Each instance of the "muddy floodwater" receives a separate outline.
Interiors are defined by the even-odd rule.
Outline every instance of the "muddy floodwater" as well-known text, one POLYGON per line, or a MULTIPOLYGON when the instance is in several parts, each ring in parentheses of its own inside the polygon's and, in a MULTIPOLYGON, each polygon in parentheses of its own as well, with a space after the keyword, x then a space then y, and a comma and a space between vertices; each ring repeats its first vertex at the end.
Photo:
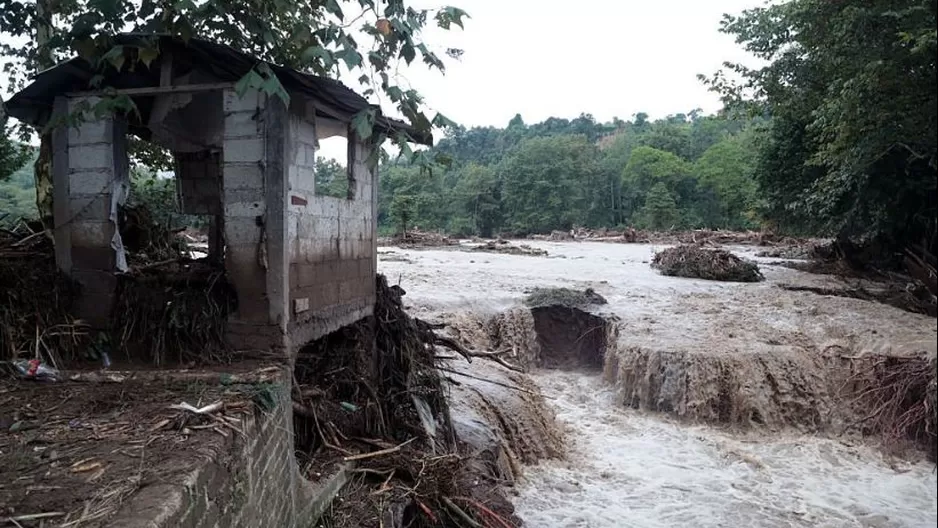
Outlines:
MULTIPOLYGON (((855 439, 753 429, 746 432, 680 422, 665 414, 637 411, 622 405, 615 382, 604 381, 602 375, 554 370, 532 373, 567 436, 566 458, 528 467, 513 499, 519 514, 531 528, 712 526, 717 527, 924 527, 938 524, 938 481, 934 465, 922 459, 894 459, 855 439)), ((774 259, 759 259, 766 281, 758 284, 729 284, 658 276, 647 264, 654 252, 663 246, 539 241, 531 244, 549 251, 548 257, 516 256, 454 250, 411 250, 379 248, 379 270, 405 289, 407 306, 418 318, 458 312, 493 313, 517 305, 529 288, 543 286, 591 287, 610 301, 604 310, 620 317, 621 341, 629 346, 741 355, 775 346, 819 346, 836 342, 855 349, 935 346, 935 320, 864 301, 780 290, 778 283, 836 286, 831 279, 768 264, 774 259)), ((752 249, 734 248, 737 253, 752 257, 752 249)))

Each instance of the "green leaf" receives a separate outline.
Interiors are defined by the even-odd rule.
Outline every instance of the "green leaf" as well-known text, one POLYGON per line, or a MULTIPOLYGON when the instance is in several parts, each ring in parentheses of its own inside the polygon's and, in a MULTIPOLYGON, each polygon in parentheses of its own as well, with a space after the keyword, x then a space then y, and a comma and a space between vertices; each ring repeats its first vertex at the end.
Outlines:
POLYGON ((160 53, 159 49, 155 48, 148 47, 146 48, 138 48, 138 58, 145 66, 149 68, 153 60, 159 57, 160 53))
POLYGON ((326 0, 324 6, 327 12, 337 17, 341 20, 344 20, 344 15, 339 4, 337 0, 326 0))
POLYGON ((106 53, 102 56, 102 60, 109 62, 117 71, 121 71, 122 67, 125 62, 124 50, 123 46, 117 45, 119 46, 114 46, 106 53))
POLYGON ((464 30, 463 18, 470 18, 468 14, 463 10, 452 6, 447 6, 438 11, 435 17, 438 26, 444 29, 450 29, 452 24, 455 24, 464 30))
POLYGON ((263 77, 254 69, 252 69, 237 81, 234 88, 239 97, 243 97, 249 89, 259 89, 264 82, 263 77))
POLYGON ((270 96, 274 96, 278 97, 283 101, 285 105, 289 106, 291 97, 290 99, 289 93, 285 89, 277 76, 272 71, 266 80, 261 85, 260 89, 262 91, 270 96))
POLYGON ((434 117, 432 121, 433 126, 440 128, 454 128, 458 126, 457 123, 448 118, 441 113, 437 113, 434 117))
POLYGON ((369 139, 373 133, 374 126, 376 115, 376 111, 373 109, 363 109, 354 116, 351 122, 352 127, 357 137, 363 140, 369 139))
POLYGON ((340 59, 344 61, 349 70, 362 65, 362 56, 358 51, 351 47, 347 47, 335 54, 340 59))
POLYGON ((301 53, 301 58, 304 62, 313 63, 318 61, 324 69, 331 69, 335 63, 335 59, 333 53, 321 46, 314 45, 307 48, 301 53))
POLYGON ((388 86, 385 90, 391 101, 396 103, 400 101, 403 97, 403 92, 399 87, 395 86, 388 86))
POLYGON ((416 52, 413 46, 409 44, 405 44, 401 47, 400 56, 403 57, 407 64, 409 64, 413 61, 416 56, 416 52))

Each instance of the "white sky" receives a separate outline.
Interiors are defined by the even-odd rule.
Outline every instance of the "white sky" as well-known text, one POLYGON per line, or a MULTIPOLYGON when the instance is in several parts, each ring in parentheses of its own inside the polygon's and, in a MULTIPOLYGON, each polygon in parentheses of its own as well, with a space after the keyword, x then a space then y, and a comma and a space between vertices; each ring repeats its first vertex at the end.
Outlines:
MULTIPOLYGON (((719 109, 719 100, 696 79, 697 73, 712 74, 725 60, 744 61, 752 59, 728 36, 718 32, 722 13, 734 13, 763 4, 763 0, 578 0, 563 3, 541 0, 450 0, 470 14, 465 30, 442 31, 434 26, 426 31, 423 39, 443 58, 445 48, 456 47, 466 51, 460 62, 449 60, 445 76, 421 63, 401 70, 401 76, 423 95, 429 107, 466 126, 504 126, 518 112, 529 125, 553 116, 573 119, 582 112, 593 114, 601 122, 617 117, 628 119, 637 112, 646 112, 653 118, 700 108, 709 113, 719 109)), ((334 156, 343 161, 345 152, 338 147, 334 156)), ((344 81, 355 88, 357 75, 344 81)), ((348 8, 350 17, 357 14, 352 3, 348 8)), ((9 96, 5 82, 0 82, 5 97, 9 96)), ((329 145, 323 145, 326 155, 332 154, 329 145)))
POLYGON ((552 116, 573 118, 586 111, 602 122, 616 116, 625 119, 642 110, 655 118, 700 107, 708 113, 719 109, 719 101, 696 78, 697 73, 712 74, 726 60, 744 61, 748 56, 729 36, 718 32, 722 13, 734 13, 763 4, 762 0, 576 0, 569 2, 534 0, 451 0, 470 14, 465 31, 430 30, 425 37, 437 50, 455 46, 466 50, 461 62, 450 61, 445 77, 422 66, 410 68, 407 77, 433 108, 466 126, 483 125, 505 126, 517 112, 530 124, 552 116))

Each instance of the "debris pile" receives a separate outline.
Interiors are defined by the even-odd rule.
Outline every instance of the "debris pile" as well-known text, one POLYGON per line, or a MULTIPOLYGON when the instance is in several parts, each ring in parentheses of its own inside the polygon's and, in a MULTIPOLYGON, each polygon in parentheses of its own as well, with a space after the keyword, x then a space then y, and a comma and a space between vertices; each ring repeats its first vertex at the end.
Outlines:
POLYGON ((906 357, 871 355, 853 359, 854 373, 849 381, 851 403, 861 418, 849 427, 856 427, 865 435, 880 435, 886 448, 894 449, 906 442, 911 442, 925 450, 934 461, 938 455, 938 430, 936 400, 936 356, 928 357, 921 355, 906 357))
POLYGON ((447 399, 446 383, 441 372, 450 371, 436 353, 439 345, 469 357, 474 355, 457 343, 434 333, 435 326, 407 315, 402 306, 403 289, 389 286, 384 276, 378 275, 374 315, 307 345, 298 354, 295 370, 294 414, 300 465, 308 473, 318 473, 334 464, 353 462, 355 478, 344 489, 323 522, 330 526, 519 526, 510 503, 480 474, 471 452, 456 438, 447 399))
POLYGON ((142 266, 118 277, 117 305, 113 319, 114 343, 131 358, 144 359, 156 366, 165 366, 170 363, 187 364, 224 363, 230 360, 231 352, 225 341, 224 334, 228 315, 236 309, 236 294, 225 278, 224 272, 205 261, 191 261, 184 259, 156 266, 142 266))
POLYGON ((681 245, 658 252, 654 255, 651 265, 664 275, 720 281, 743 282, 757 282, 764 279, 756 264, 739 258, 728 251, 719 249, 705 249, 701 247, 692 245, 681 245))
POLYGON ((415 248, 438 247, 452 246, 459 245, 459 241, 455 239, 448 237, 441 233, 437 232, 422 231, 418 229, 414 229, 390 238, 379 239, 379 245, 387 246, 390 245, 411 249, 415 248))
POLYGON ((58 270, 55 264, 52 243, 39 226, 34 232, 28 225, 21 223, 16 228, 0 230, 0 359, 12 360, 18 357, 40 358, 56 367, 77 357, 87 339, 87 326, 71 317, 69 309, 78 287, 58 270))
POLYGON ((602 305, 607 303, 606 299, 590 288, 583 290, 579 290, 562 287, 555 287, 553 288, 535 288, 524 298, 523 303, 529 307, 556 306, 561 306, 573 308, 584 308, 594 305, 602 305))
POLYGON ((515 245, 504 239, 500 239, 490 240, 480 245, 472 247, 473 251, 505 254, 514 255, 541 256, 547 256, 548 252, 543 249, 537 248, 524 244, 515 245))

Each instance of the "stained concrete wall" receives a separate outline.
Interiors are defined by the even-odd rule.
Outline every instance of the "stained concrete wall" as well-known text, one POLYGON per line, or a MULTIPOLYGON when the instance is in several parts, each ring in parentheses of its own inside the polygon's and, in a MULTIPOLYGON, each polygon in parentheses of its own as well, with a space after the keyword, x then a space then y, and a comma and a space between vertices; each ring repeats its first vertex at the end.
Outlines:
POLYGON ((345 198, 317 195, 315 185, 316 125, 309 115, 290 115, 287 151, 289 186, 288 216, 289 294, 291 317, 289 328, 292 342, 298 346, 352 323, 372 313, 375 297, 376 249, 376 204, 374 200, 375 171, 366 165, 371 146, 350 136, 348 161, 350 181, 349 196, 345 198))
POLYGON ((238 296, 238 311, 230 317, 228 328, 228 338, 232 346, 240 350, 267 350, 274 346, 284 348, 284 333, 270 316, 271 310, 284 301, 267 295, 267 275, 271 268, 268 256, 268 246, 272 233, 268 230, 267 185, 265 170, 267 163, 267 98, 259 92, 249 91, 240 97, 234 90, 226 90, 222 96, 225 117, 221 166, 222 170, 221 196, 224 215, 225 265, 228 280, 233 284, 238 296))
POLYGON ((229 338, 240 349, 280 348, 289 350, 370 315, 375 301, 376 233, 375 170, 367 166, 371 145, 350 137, 348 156, 350 191, 346 199, 316 195, 314 175, 317 137, 314 105, 296 100, 288 110, 280 100, 252 92, 242 98, 230 90, 224 94, 225 126, 222 166, 222 200, 225 214, 226 270, 238 293, 238 314, 229 324, 229 338))
POLYGON ((274 408, 262 409, 255 407, 251 415, 243 417, 239 427, 244 434, 232 434, 222 445, 203 450, 206 456, 186 477, 175 481, 156 481, 140 489, 106 525, 113 528, 134 528, 144 526, 155 528, 272 528, 313 526, 347 478, 347 470, 337 468, 317 482, 310 482, 300 474, 294 451, 291 387, 292 373, 284 367, 277 383, 264 385, 275 403, 274 408))
POLYGON ((222 215, 221 184, 221 170, 219 153, 206 150, 189 153, 178 153, 174 156, 175 160, 175 172, 177 191, 180 201, 180 209, 183 214, 204 215, 222 215))
MULTIPOLYGON (((75 315, 98 327, 106 327, 109 321, 116 288, 115 270, 127 269, 122 245, 117 228, 117 204, 122 203, 129 191, 126 122, 112 118, 93 120, 86 114, 86 121, 74 126, 56 128, 53 137, 54 230, 57 266, 82 285, 82 294, 75 307, 75 315)), ((54 105, 56 116, 75 115, 97 103, 95 98, 69 98, 59 97, 54 105)))

